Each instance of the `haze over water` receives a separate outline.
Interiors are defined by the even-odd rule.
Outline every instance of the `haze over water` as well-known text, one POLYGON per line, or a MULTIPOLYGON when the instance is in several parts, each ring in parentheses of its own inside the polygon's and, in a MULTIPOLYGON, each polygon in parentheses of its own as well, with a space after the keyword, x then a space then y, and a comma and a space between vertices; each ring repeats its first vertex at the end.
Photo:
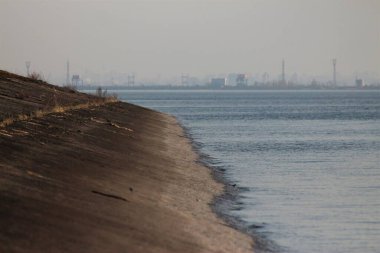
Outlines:
POLYGON ((79 74, 85 83, 104 82, 123 84, 128 74, 136 73, 136 82, 179 83, 181 73, 188 73, 191 77, 205 78, 233 73, 243 73, 255 75, 261 81, 262 74, 267 73, 270 80, 278 80, 278 76, 281 72, 281 60, 285 58, 287 79, 296 74, 300 80, 330 81, 332 77, 332 59, 337 58, 338 83, 352 85, 356 76, 369 82, 380 80, 380 38, 379 33, 380 13, 380 2, 376 0, 203 0, 56 0, 52 1, 34 0, 0 0, 0 69, 26 75, 25 61, 31 61, 31 71, 42 72, 49 81, 60 84, 66 82, 66 62, 70 60, 70 75, 79 74))
POLYGON ((380 91, 288 91, 284 92, 270 91, 259 92, 255 91, 124 91, 119 93, 120 97, 130 102, 171 114, 179 118, 182 124, 189 129, 195 141, 202 143, 201 152, 209 155, 218 161, 218 165, 226 169, 226 177, 249 190, 241 193, 241 198, 235 211, 229 211, 250 225, 254 224, 264 226, 258 229, 260 235, 279 246, 281 252, 323 252, 336 253, 340 252, 365 253, 380 252, 380 91))

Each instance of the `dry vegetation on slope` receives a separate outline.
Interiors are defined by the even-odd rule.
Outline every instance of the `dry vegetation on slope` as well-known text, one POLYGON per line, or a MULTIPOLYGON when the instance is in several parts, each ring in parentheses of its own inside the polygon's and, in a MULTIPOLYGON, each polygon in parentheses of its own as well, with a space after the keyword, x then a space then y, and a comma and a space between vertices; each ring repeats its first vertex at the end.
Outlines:
POLYGON ((65 87, 60 87, 52 85, 42 81, 24 77, 0 70, 0 128, 19 120, 27 120, 31 118, 38 117, 54 112, 61 112, 73 109, 78 109, 85 108, 96 105, 100 105, 109 102, 114 102, 116 99, 112 97, 106 97, 94 96, 78 92, 72 89, 65 87))

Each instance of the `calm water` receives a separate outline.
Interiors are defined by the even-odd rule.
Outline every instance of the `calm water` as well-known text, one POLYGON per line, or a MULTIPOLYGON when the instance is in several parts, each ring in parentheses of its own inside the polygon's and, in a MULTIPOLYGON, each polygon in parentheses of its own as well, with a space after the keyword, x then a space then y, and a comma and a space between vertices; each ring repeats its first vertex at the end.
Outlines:
POLYGON ((380 252, 380 91, 288 91, 284 92, 266 91, 121 91, 118 96, 130 102, 174 115, 187 127, 196 141, 202 143, 201 152, 209 155, 218 161, 218 166, 224 166, 228 179, 249 190, 242 193, 240 207, 232 213, 250 224, 265 225, 257 231, 264 237, 278 245, 282 252, 325 252, 330 253, 345 252, 380 252))

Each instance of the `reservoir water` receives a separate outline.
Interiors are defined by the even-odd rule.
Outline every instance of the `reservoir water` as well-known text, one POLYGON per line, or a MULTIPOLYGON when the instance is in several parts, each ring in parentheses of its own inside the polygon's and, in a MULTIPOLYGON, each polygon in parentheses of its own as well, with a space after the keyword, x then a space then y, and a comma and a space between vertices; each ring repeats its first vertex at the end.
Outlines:
POLYGON ((228 211, 233 215, 243 220, 248 226, 252 224, 260 225, 256 233, 277 245, 279 252, 306 253, 322 252, 331 253, 365 253, 380 252, 380 91, 136 91, 126 90, 117 92, 122 100, 154 109, 176 116, 191 134, 195 141, 201 143, 200 151, 212 157, 219 167, 223 167, 229 180, 248 190, 241 192, 238 207, 228 211))

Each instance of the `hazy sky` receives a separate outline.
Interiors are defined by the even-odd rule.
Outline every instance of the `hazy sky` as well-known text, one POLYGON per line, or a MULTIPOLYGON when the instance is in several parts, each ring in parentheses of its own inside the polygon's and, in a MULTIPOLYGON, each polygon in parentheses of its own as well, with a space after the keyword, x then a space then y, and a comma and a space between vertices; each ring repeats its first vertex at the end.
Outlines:
POLYGON ((236 72, 261 73, 266 71, 276 76, 281 70, 281 59, 285 57, 287 73, 291 74, 295 72, 313 75, 331 74, 331 58, 338 58, 338 70, 341 75, 349 75, 356 72, 372 72, 380 77, 380 0, 228 0, 160 0, 92 1, 88 0, 70 1, 0 0, 0 68, 25 74, 25 60, 32 60, 32 69, 50 75, 54 81, 65 80, 65 66, 67 58, 71 61, 72 72, 84 73, 85 70, 93 72, 103 73, 112 71, 124 73, 135 72, 139 77, 174 76, 183 72, 198 75, 236 72))

